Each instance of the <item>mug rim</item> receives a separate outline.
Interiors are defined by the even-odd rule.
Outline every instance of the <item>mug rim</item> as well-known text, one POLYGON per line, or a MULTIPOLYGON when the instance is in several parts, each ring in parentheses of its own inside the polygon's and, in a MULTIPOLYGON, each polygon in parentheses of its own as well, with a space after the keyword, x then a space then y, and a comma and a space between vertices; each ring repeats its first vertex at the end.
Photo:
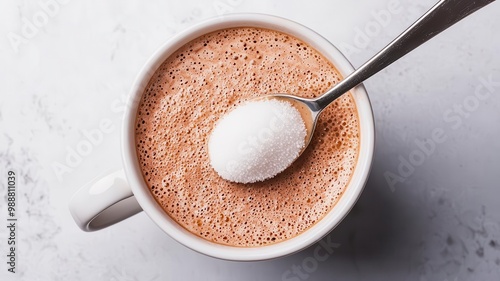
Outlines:
POLYGON ((359 119, 360 133, 359 151, 354 172, 344 192, 338 201, 326 215, 307 230, 292 238, 274 244, 254 247, 241 247, 224 245, 209 241, 192 233, 183 227, 167 214, 155 200, 143 178, 136 153, 135 138, 135 124, 137 108, 145 88, 154 73, 164 60, 181 47, 190 41, 205 34, 221 29, 239 27, 251 27, 264 28, 279 31, 295 37, 313 47, 333 64, 343 77, 353 72, 354 68, 346 57, 329 41, 311 29, 291 20, 271 15, 248 13, 242 14, 229 14, 205 20, 180 32, 165 42, 149 59, 136 77, 129 94, 122 127, 122 151, 125 173, 133 193, 145 213, 167 234, 179 243, 200 253, 217 258, 236 261, 253 261, 270 259, 289 255, 309 247, 324 237, 340 223, 357 201, 367 181, 371 168, 374 150, 374 124, 372 108, 366 90, 361 83, 350 91, 355 101, 359 119))

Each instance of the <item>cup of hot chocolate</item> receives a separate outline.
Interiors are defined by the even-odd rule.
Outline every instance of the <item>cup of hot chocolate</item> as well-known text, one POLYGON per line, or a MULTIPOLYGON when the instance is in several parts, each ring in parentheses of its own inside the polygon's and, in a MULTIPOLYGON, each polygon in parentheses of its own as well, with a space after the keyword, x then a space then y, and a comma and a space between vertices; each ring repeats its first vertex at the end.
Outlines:
MULTIPOLYGON (((315 243, 337 226, 355 204, 368 178, 373 157, 374 141, 374 126, 372 110, 365 88, 359 85, 339 99, 322 113, 311 144, 298 160, 276 177, 264 181, 246 184, 224 181, 211 166, 207 150, 208 138, 217 121, 230 110, 250 99, 268 94, 287 93, 308 97, 320 95, 354 70, 348 60, 327 40, 308 28, 289 20, 273 16, 257 14, 232 14, 205 21, 180 33, 163 45, 149 60, 139 74, 132 88, 123 123, 122 142, 124 169, 94 181, 78 190, 70 202, 70 210, 77 224, 85 231, 94 231, 111 225, 143 210, 165 232, 179 242, 198 252, 222 259, 247 261, 271 259, 299 251, 315 243)), ((249 138, 246 149, 256 148, 249 138)))

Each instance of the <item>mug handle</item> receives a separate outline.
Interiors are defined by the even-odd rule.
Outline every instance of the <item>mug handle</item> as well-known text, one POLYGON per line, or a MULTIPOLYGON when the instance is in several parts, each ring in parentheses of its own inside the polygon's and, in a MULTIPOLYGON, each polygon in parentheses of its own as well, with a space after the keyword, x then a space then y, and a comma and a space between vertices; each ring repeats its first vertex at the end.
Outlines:
POLYGON ((90 232, 102 229, 139 213, 142 209, 133 194, 126 179, 124 170, 122 169, 105 176, 97 178, 80 188, 70 200, 69 207, 71 213, 76 223, 82 230, 90 232))

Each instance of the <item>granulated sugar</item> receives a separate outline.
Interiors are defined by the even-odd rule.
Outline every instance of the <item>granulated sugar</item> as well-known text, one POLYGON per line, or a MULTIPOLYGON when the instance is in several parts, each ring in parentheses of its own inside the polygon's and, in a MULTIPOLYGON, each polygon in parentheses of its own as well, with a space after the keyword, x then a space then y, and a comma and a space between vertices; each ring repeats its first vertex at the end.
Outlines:
POLYGON ((288 102, 271 99, 247 102, 226 114, 216 125, 210 137, 208 146, 211 165, 221 177, 227 180, 240 183, 251 183, 268 179, 273 177, 287 168, 298 156, 305 144, 306 129, 299 111, 288 102))

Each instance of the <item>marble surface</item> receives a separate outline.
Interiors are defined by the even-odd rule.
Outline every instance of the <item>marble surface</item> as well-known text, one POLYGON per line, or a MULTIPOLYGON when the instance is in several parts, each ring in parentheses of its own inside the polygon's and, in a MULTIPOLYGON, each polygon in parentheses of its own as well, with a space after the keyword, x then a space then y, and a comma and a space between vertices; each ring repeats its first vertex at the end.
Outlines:
MULTIPOLYGON (((373 169, 364 193, 350 215, 325 239, 338 245, 325 261, 313 260, 315 245, 297 254, 272 261, 242 263, 217 260, 189 250, 166 235, 142 213, 128 220, 98 232, 86 233, 77 228, 68 211, 68 200, 77 189, 92 178, 121 167, 119 136, 124 99, 139 68, 160 44, 187 26, 217 14, 239 12, 259 12, 282 16, 299 22, 317 31, 343 50, 355 66, 359 66, 429 8, 436 1, 384 0, 360 1, 321 0, 300 1, 230 0, 141 1, 137 0, 84 1, 80 0, 30 1, 5 0, 0 3, 0 137, 0 196, 6 198, 6 172, 13 169, 18 175, 18 262, 16 275, 6 271, 7 232, 5 227, 0 227, 0 280, 318 280, 412 280, 423 281, 500 280, 500 126, 500 36, 499 3, 495 3, 462 22, 388 68, 365 83, 373 103, 377 136, 373 169), (85 139, 84 132, 98 129, 101 122, 109 122, 112 126, 92 148, 62 174, 53 168, 66 162, 68 155, 85 139)), ((5 222, 8 215, 3 199, 0 219, 5 222)))

